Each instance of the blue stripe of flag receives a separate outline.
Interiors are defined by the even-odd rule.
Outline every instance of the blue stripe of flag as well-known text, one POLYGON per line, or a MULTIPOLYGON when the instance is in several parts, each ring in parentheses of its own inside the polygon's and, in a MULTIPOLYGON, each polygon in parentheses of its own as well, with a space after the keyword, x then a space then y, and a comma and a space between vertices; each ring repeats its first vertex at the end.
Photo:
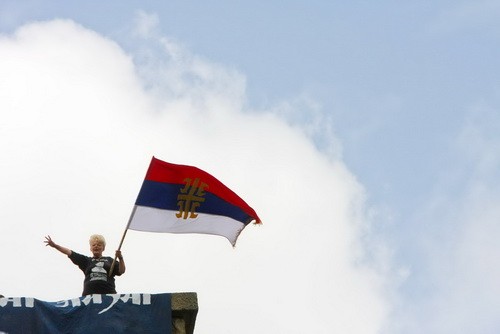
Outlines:
MULTIPOLYGON (((140 191, 135 204, 139 206, 143 206, 174 211, 179 210, 177 197, 184 186, 183 184, 175 184, 144 180, 143 184, 140 191)), ((227 202, 215 195, 207 191, 206 190, 205 199, 196 209, 195 213, 203 213, 215 215, 226 216, 241 222, 246 225, 254 219, 247 214, 240 208, 227 202)))

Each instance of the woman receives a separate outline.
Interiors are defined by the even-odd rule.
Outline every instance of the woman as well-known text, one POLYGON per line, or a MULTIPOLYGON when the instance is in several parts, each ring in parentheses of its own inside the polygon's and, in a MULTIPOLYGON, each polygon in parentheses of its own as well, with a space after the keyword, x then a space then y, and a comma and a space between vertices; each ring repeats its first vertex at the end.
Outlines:
POLYGON ((106 245, 104 237, 100 235, 92 235, 89 240, 90 248, 93 256, 89 257, 75 252, 65 247, 58 245, 52 240, 50 236, 46 236, 44 241, 46 245, 55 248, 60 252, 67 255, 73 263, 79 267, 83 272, 85 276, 82 296, 93 294, 116 294, 114 276, 121 276, 126 270, 125 265, 121 251, 117 250, 115 254, 118 259, 114 266, 112 275, 108 275, 114 258, 102 256, 106 245))

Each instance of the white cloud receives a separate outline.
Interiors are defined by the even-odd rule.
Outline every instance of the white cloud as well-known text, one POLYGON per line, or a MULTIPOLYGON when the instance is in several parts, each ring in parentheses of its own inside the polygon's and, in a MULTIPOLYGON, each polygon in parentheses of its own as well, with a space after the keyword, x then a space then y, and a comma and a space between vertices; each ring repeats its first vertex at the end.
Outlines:
POLYGON ((134 33, 139 37, 146 38, 152 35, 158 26, 159 22, 159 18, 157 14, 150 14, 143 11, 138 11, 136 15, 135 22, 135 28, 134 33))
POLYGON ((333 333, 378 333, 386 321, 390 306, 386 291, 388 280, 376 268, 387 263, 367 263, 365 240, 369 240, 369 222, 365 215, 364 190, 337 156, 328 156, 318 151, 303 131, 269 112, 254 113, 245 106, 245 78, 238 72, 213 64, 182 50, 178 58, 166 53, 161 60, 153 53, 136 63, 115 43, 70 21, 52 21, 22 26, 14 34, 0 37, 0 102, 1 200, 5 207, 0 213, 1 253, 12 255, 2 259, 1 293, 10 296, 30 296, 51 301, 80 295, 83 277, 78 268, 60 254, 43 246, 43 236, 50 233, 55 241, 81 252, 87 252, 87 236, 98 231, 108 238, 108 254, 118 244, 151 156, 173 162, 195 165, 212 173, 243 197, 259 214, 265 225, 246 227, 234 251, 224 238, 211 236, 155 234, 130 231, 122 248, 128 267, 127 273, 116 281, 119 292, 161 292, 198 291, 200 305, 197 333, 333 333))

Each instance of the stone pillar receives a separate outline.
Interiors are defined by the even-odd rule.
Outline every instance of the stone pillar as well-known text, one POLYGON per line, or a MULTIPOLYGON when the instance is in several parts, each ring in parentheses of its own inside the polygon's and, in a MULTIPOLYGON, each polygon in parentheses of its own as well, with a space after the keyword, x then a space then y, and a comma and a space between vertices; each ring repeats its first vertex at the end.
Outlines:
POLYGON ((196 318, 198 311, 198 307, 197 294, 193 292, 186 292, 182 293, 172 293, 171 297, 172 309, 172 334, 193 334, 195 325, 196 318))

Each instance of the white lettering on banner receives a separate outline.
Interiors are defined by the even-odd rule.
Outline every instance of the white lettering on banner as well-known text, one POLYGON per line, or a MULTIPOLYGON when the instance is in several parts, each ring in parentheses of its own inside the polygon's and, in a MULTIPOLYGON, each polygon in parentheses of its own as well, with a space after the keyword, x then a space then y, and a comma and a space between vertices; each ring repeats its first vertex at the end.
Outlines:
POLYGON ((66 307, 70 306, 70 302, 72 307, 77 307, 81 305, 80 300, 79 298, 73 298, 75 299, 68 300, 64 300, 56 302, 58 304, 55 306, 60 307, 66 307))
POLYGON ((92 300, 93 304, 101 304, 102 302, 102 296, 99 294, 94 294, 90 295, 86 295, 81 301, 83 304, 88 305, 92 300))
MULTIPOLYGON (((99 312, 98 314, 101 314, 107 311, 111 308, 120 300, 121 300, 125 303, 127 303, 129 299, 132 299, 132 304, 139 305, 141 305, 141 295, 139 294, 132 294, 118 295, 114 294, 116 295, 110 295, 114 298, 113 299, 112 303, 106 308, 99 312)), ((145 302, 144 305, 146 305, 145 302)))
MULTIPOLYGON (((97 314, 101 314, 107 311, 120 301, 124 303, 130 302, 135 305, 151 305, 151 294, 107 294, 107 296, 112 298, 111 304, 97 314)), ((103 304, 103 295, 97 294, 89 295, 82 298, 74 298, 74 299, 58 301, 55 306, 60 308, 73 307, 86 306, 90 304, 103 304)), ((8 303, 12 303, 12 307, 20 307, 33 308, 35 305, 35 298, 15 297, 11 297, 9 298, 0 298, 0 307, 4 307, 8 305, 8 303)))
POLYGON ((10 302, 12 303, 12 307, 22 307, 33 308, 34 306, 34 300, 33 298, 15 297, 3 297, 5 298, 0 298, 0 307, 5 307, 10 302), (24 306, 23 303, 23 299, 24 301, 24 306))

